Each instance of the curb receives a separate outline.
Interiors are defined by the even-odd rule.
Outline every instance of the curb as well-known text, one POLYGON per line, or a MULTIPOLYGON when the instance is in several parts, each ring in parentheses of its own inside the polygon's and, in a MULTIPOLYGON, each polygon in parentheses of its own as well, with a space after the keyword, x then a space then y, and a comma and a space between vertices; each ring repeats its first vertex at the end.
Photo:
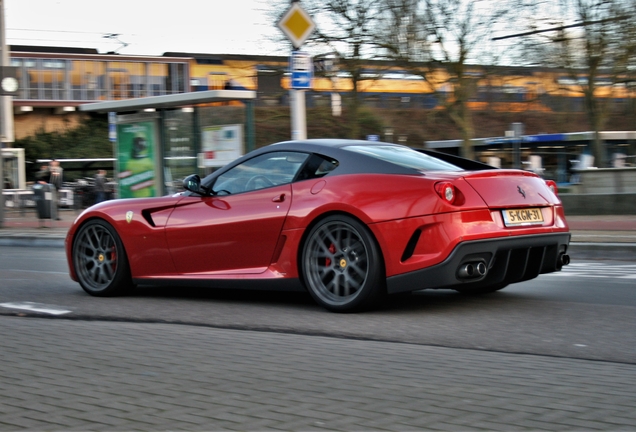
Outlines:
POLYGON ((568 253, 574 263, 578 259, 612 259, 626 261, 636 261, 636 243, 575 243, 569 243, 568 253))
POLYGON ((23 247, 47 247, 64 248, 65 238, 47 238, 23 236, 9 236, 7 237, 0 237, 0 246, 23 247))

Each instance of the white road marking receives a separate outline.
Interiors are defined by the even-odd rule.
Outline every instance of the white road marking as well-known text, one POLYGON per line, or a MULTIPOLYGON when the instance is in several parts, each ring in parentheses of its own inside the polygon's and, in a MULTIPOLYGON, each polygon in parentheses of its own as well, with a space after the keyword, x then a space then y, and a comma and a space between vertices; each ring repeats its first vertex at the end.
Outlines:
POLYGON ((39 303, 29 302, 10 302, 8 303, 0 303, 0 306, 7 308, 26 310, 37 312, 46 313, 54 315, 60 315, 73 312, 69 310, 60 309, 56 306, 48 305, 39 303))
POLYGON ((564 277, 600 278, 636 279, 636 265, 627 264, 627 265, 596 263, 573 263, 564 267, 561 272, 550 273, 551 276, 564 277))
POLYGON ((68 275, 69 274, 68 270, 67 272, 52 271, 28 270, 24 269, 16 269, 12 268, 14 269, 0 269, 0 271, 7 272, 12 272, 29 273, 50 274, 68 275))

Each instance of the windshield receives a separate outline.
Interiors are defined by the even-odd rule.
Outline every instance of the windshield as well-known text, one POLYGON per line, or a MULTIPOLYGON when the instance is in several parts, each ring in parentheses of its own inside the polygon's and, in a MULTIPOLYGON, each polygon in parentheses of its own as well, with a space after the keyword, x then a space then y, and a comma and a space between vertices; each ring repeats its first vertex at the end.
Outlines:
POLYGON ((421 171, 463 171, 462 169, 454 165, 425 154, 419 152, 408 147, 396 145, 372 145, 368 146, 362 145, 354 145, 343 147, 347 150, 367 155, 375 158, 393 163, 404 167, 411 168, 421 171))

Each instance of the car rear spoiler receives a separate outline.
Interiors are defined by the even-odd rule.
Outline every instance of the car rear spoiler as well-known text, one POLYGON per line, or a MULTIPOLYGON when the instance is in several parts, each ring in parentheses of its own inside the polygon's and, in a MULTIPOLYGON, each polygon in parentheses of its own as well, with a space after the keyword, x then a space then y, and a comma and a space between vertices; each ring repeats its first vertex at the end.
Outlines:
POLYGON ((474 171, 495 169, 499 169, 498 168, 481 162, 475 161, 458 156, 437 151, 425 149, 421 149, 415 148, 414 150, 428 155, 452 164, 456 166, 465 170, 474 171))

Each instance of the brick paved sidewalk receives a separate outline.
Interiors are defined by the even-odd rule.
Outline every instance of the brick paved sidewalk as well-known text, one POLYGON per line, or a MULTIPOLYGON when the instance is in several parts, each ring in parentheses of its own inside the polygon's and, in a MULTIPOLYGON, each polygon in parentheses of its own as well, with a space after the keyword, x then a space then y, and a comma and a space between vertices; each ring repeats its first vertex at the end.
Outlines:
POLYGON ((179 325, 91 322, 29 318, 0 317, 2 340, 0 379, 0 431, 27 430, 380 430, 396 431, 411 430, 636 430, 636 365, 380 342, 258 332, 225 330, 179 325))

